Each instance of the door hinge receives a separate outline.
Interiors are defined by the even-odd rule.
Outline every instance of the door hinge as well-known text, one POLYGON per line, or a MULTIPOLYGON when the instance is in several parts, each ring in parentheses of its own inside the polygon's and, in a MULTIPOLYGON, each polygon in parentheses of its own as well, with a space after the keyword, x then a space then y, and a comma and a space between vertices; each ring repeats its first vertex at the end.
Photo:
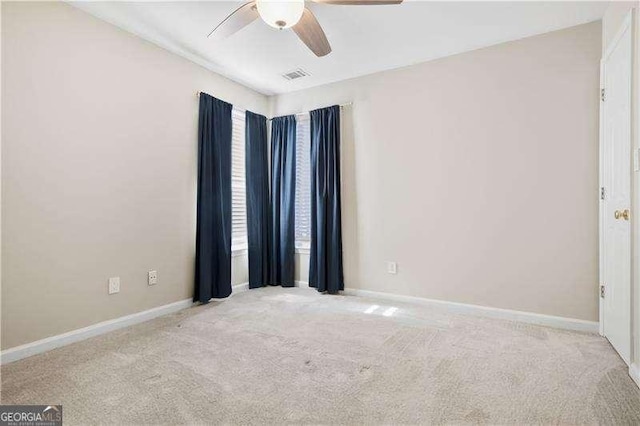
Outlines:
POLYGON ((601 298, 605 298, 605 287, 606 286, 602 285, 600 287, 600 296, 601 298))
POLYGON ((605 100, 605 90, 603 87, 601 90, 601 101, 604 102, 605 100))
POLYGON ((600 199, 603 200, 605 199, 605 187, 601 187, 600 190, 600 199))

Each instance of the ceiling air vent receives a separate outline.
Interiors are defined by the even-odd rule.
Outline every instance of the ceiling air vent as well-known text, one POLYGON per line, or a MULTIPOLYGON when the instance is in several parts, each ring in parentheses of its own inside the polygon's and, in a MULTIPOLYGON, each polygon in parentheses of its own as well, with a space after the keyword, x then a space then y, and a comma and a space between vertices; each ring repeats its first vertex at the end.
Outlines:
POLYGON ((293 80, 308 76, 310 75, 309 73, 299 68, 294 70, 283 74, 281 75, 287 80, 293 80))

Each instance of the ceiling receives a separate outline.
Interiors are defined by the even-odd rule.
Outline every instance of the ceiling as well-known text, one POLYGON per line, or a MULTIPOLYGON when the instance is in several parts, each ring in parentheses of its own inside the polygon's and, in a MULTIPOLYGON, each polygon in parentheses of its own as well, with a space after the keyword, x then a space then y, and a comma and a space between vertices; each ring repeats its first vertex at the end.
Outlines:
POLYGON ((333 49, 332 53, 322 58, 315 57, 290 30, 277 30, 258 20, 222 42, 209 40, 206 34, 243 2, 223 1, 197 2, 185 1, 155 2, 71 2, 75 6, 216 72, 267 95, 289 92, 417 63, 525 37, 602 19, 607 2, 438 2, 406 0, 403 4, 392 6, 333 6, 307 2, 324 29, 333 49), (300 67, 312 75, 293 81, 286 80, 281 74, 300 67))

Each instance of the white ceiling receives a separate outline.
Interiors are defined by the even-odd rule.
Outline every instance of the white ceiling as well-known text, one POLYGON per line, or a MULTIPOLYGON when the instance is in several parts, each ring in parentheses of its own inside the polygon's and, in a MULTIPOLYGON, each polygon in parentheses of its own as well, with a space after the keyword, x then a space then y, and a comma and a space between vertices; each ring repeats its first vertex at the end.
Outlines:
POLYGON ((207 34, 242 2, 228 1, 193 2, 189 1, 155 2, 72 2, 75 6, 234 80, 268 95, 293 91, 421 62, 550 31, 590 22, 602 18, 607 2, 434 2, 407 0, 403 4, 395 6, 333 6, 306 2, 322 25, 334 51, 324 58, 316 58, 290 30, 278 31, 259 20, 225 40, 217 42, 207 39, 207 34), (299 67, 312 75, 295 81, 286 81, 280 74, 299 67))

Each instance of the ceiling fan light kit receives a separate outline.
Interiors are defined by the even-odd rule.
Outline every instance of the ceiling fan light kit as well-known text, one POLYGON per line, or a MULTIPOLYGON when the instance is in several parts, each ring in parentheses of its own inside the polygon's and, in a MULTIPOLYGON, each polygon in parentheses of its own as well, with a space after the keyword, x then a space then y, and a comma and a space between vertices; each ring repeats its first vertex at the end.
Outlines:
MULTIPOLYGON (((228 37, 253 22, 259 17, 270 26, 281 30, 291 28, 302 42, 318 57, 323 57, 330 53, 332 49, 322 28, 310 9, 305 7, 305 0, 252 0, 236 9, 217 26, 211 32, 208 37, 212 37, 219 40, 228 37)), ((360 6, 369 5, 389 5, 400 4, 404 0, 311 0, 317 3, 332 5, 360 6)))
POLYGON ((304 0, 257 0, 256 3, 258 12, 263 21, 272 27, 279 29, 284 29, 289 28, 298 23, 304 11, 304 0))

